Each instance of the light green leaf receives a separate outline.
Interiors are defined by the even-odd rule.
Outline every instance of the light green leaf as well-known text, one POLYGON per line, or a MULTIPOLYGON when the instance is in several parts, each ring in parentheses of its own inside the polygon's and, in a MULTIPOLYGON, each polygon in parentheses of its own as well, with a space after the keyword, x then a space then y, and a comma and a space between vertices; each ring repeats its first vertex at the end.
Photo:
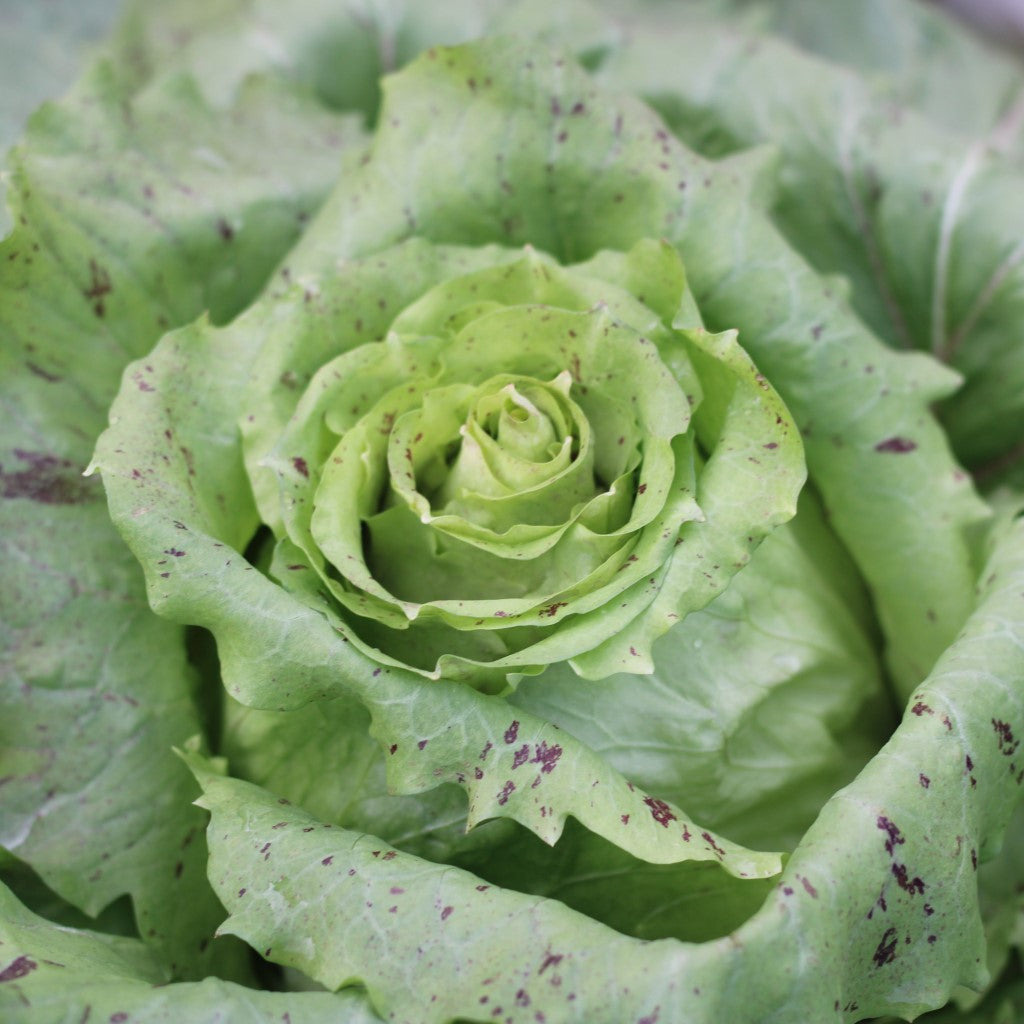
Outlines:
POLYGON ((7 780, 0 822, 1 839, 65 899, 93 915, 124 892, 132 896, 141 933, 174 973, 199 975, 211 967, 206 945, 220 911, 202 875, 205 856, 188 779, 169 751, 200 729, 193 671, 186 661, 182 631, 152 617, 146 606, 135 563, 109 522, 98 483, 81 477, 125 362, 150 346, 162 330, 211 306, 223 317, 250 299, 333 177, 340 137, 338 120, 268 82, 253 83, 233 109, 228 131, 185 81, 159 84, 141 98, 124 94, 101 66, 63 104, 47 106, 34 118, 27 139, 13 156, 17 228, 0 248, 0 514, 4 587, 0 595, 3 690, 1 776, 7 780), (263 148, 270 131, 292 147, 296 179, 282 180, 279 160, 263 148))
POLYGON ((313 992, 289 993, 258 991, 213 978, 193 983, 165 984, 165 977, 143 942, 56 926, 24 909, 6 888, 0 885, 0 1013, 8 1024, 45 1024, 75 1020, 133 1021, 210 1024, 227 1019, 263 1024, 288 1020, 295 1024, 376 1024, 379 1020, 360 993, 352 991, 339 995, 313 992))

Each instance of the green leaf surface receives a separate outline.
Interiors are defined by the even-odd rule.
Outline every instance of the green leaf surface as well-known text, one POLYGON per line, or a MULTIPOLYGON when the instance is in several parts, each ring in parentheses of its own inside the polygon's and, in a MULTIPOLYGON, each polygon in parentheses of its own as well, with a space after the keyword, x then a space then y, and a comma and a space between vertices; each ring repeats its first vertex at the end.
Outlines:
POLYGON ((132 894, 140 931, 175 973, 200 974, 206 970, 206 943, 220 911, 203 877, 204 852, 187 774, 176 765, 169 749, 200 729, 181 631, 150 616, 132 556, 112 529, 98 484, 81 476, 125 362, 148 348, 163 329, 211 307, 222 317, 250 298, 333 177, 340 139, 338 118, 316 111, 270 82, 253 83, 233 110, 228 132, 186 81, 165 82, 138 99, 123 94, 101 66, 63 104, 47 106, 34 118, 27 140, 13 155, 17 227, 2 245, 0 265, 0 468, 3 576, 0 604, 3 686, 2 839, 64 898, 93 915, 121 893, 132 894), (297 178, 285 181, 277 159, 262 155, 266 133, 275 131, 293 149, 297 178))
POLYGON ((356 991, 337 995, 316 992, 284 993, 258 991, 214 978, 192 983, 164 984, 164 975, 145 945, 134 939, 114 938, 94 932, 58 927, 26 910, 4 886, 0 891, 0 1013, 8 1024, 42 1024, 87 1020, 158 1022, 162 1021, 210 1024, 227 1019, 262 1024, 289 1020, 295 1024, 336 1024, 375 1024, 380 1019, 370 1010, 364 997, 356 991))
POLYGON ((1017 523, 996 548, 978 610, 938 666, 893 739, 860 777, 831 800, 795 854, 766 906, 731 937, 694 947, 666 940, 638 946, 555 904, 499 890, 479 889, 473 876, 396 852, 375 838, 326 826, 254 786, 215 775, 193 758, 212 818, 213 882, 233 913, 230 928, 284 963, 299 966, 332 988, 362 979, 376 1005, 412 1021, 472 1015, 479 994, 495 1001, 513 1021, 530 1019, 518 993, 546 1012, 573 994, 574 1011, 596 1021, 621 1020, 623 1012, 658 1013, 661 1020, 855 1020, 892 1011, 911 1015, 942 1002, 958 982, 981 986, 985 973, 975 871, 981 859, 991 856, 1023 791, 1017 761, 1024 703, 1020 688, 1024 610, 1019 599, 1024 570, 1024 524, 1017 523), (372 947, 342 942, 324 919, 322 907, 348 908, 372 947), (456 991, 421 983, 417 969, 463 979, 456 991), (494 922, 529 928, 533 942, 503 942, 494 922), (813 955, 819 969, 794 973, 791 966, 813 955), (572 929, 571 947, 563 953, 560 937, 565 926, 572 929), (600 967, 594 958, 611 952, 617 967, 600 967))
MULTIPOLYGON (((974 467, 1005 454, 1024 430, 1024 381, 1019 352, 1024 252, 1019 239, 1024 210, 1020 164, 1006 155, 1019 145, 1024 104, 1024 74, 1011 64, 999 69, 1006 82, 995 116, 958 132, 942 127, 880 95, 869 81, 770 38, 755 37, 713 25, 674 34, 639 33, 603 65, 608 82, 650 97, 685 141, 719 155, 767 142, 779 149, 782 172, 773 213, 785 234, 821 272, 843 274, 853 284, 852 301, 858 313, 891 346, 929 351, 964 374, 967 385, 944 404, 942 416, 959 456, 974 467), (809 205, 804 198, 811 187, 819 201, 809 205), (678 74, 680 60, 690 71, 678 74)), ((989 68, 976 57, 958 62, 957 91, 989 68)), ((857 6, 852 18, 866 17, 877 32, 883 23, 857 6)))

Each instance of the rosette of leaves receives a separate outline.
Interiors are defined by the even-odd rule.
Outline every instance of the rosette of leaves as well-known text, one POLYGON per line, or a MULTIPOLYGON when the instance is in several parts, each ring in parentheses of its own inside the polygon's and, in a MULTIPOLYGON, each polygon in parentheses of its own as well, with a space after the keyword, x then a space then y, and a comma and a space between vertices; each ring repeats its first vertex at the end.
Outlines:
MULTIPOLYGON (((931 412, 961 381, 932 358, 888 348, 851 309, 845 285, 774 202, 804 171, 734 139, 715 163, 679 144, 686 123, 636 51, 615 55, 602 18, 528 5, 521 25, 566 32, 587 66, 653 96, 665 114, 605 89, 567 54, 521 38, 429 49, 386 83, 372 133, 323 110, 321 100, 374 112, 375 72, 469 30, 424 26, 423 10, 211 8, 168 5, 134 26, 124 67, 92 75, 80 97, 39 117, 14 179, 18 229, 4 245, 5 403, 3 482, 7 563, 27 569, 3 604, 12 685, 3 692, 5 861, 0 899, 0 1010, 15 1019, 164 1017, 323 1020, 849 1021, 940 1006, 961 984, 981 990, 1017 944, 1020 771, 1023 532, 979 497, 931 412), (138 86, 153 60, 200 72, 210 51, 225 54, 201 89, 177 76, 138 86), (245 940, 270 993, 237 985, 254 979, 226 934, 245 940), (264 72, 228 111, 216 110, 253 68, 264 72), (109 411, 89 480, 78 478, 109 411)), ((870 309, 861 279, 851 272, 853 308, 870 309)))
MULTIPOLYGON (((361 344, 348 307, 342 324, 329 327, 337 355, 316 369, 292 416, 276 438, 277 424, 258 411, 244 424, 249 442, 249 471, 279 540, 271 571, 289 588, 297 572, 309 570, 298 590, 329 596, 331 621, 380 662, 500 691, 512 674, 534 673, 563 660, 592 678, 616 671, 651 671, 651 642, 689 611, 707 603, 747 559, 756 539, 793 513, 803 474, 800 440, 782 403, 730 334, 710 334, 701 327, 676 251, 657 243, 641 243, 628 254, 605 253, 590 263, 564 269, 545 256, 500 250, 464 256, 484 268, 439 282, 398 313, 380 339, 361 344), (663 307, 659 313, 611 281, 643 276, 663 307), (274 472, 277 488, 260 478, 263 466, 274 472)), ((398 265, 434 259, 429 248, 395 252, 398 265)), ((265 375, 258 373, 245 408, 259 410, 265 375)), ((275 333, 302 357, 303 337, 275 333)), ((274 342, 260 355, 264 365, 281 357, 274 342)), ((338 276, 366 277, 366 268, 354 265, 338 276)), ((297 334, 326 329, 321 321, 297 334)))

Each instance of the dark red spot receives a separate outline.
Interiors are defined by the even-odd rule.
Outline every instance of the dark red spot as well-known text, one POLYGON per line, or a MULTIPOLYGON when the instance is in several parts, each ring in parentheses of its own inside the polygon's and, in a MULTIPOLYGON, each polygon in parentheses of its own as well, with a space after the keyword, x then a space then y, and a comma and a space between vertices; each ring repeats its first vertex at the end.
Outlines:
MULTIPOLYGON (((513 720, 509 727, 504 733, 504 739, 505 743, 510 745, 516 741, 518 734, 519 724, 518 720, 513 720)), ((490 748, 491 744, 488 743, 485 751, 490 748)))
POLYGON ((562 601, 560 602, 554 602, 548 606, 540 610, 539 615, 545 617, 554 617, 560 609, 567 606, 567 602, 562 601))
POLYGON ((389 747, 389 754, 393 755, 397 752, 398 746, 397 744, 391 744, 389 747))
POLYGON ((422 751, 427 746, 429 741, 426 738, 417 742, 418 749, 422 751))
POLYGON ((929 714, 934 714, 933 709, 925 703, 919 701, 913 705, 911 709, 912 713, 919 717, 926 713, 929 714))
POLYGON ((716 842, 714 838, 708 831, 702 831, 701 836, 720 860, 725 857, 725 851, 716 842))
POLYGON ((331 855, 326 857, 321 860, 321 864, 324 866, 330 866, 333 861, 333 855, 331 855))
POLYGON ((308 479, 309 475, 308 465, 304 458, 297 456, 292 458, 292 463, 296 471, 300 473, 304 477, 308 479))
POLYGON ((443 908, 440 915, 442 921, 446 920, 450 916, 454 908, 449 905, 443 908))
POLYGON ((624 814, 619 817, 623 825, 628 825, 629 820, 631 816, 628 814, 624 814))
POLYGON ((24 977, 37 968, 38 964, 25 954, 17 958, 5 967, 0 973, 0 983, 9 982, 24 977))
POLYGON ((563 955, 547 952, 541 966, 538 971, 538 975, 543 974, 547 968, 556 966, 563 960, 563 955))
POLYGON ((643 802, 649 807, 651 814, 655 821, 664 827, 668 827, 670 821, 677 820, 675 815, 668 804, 662 800, 651 797, 644 797, 643 802))
POLYGON ((549 746, 546 742, 542 741, 535 749, 535 753, 532 759, 532 763, 537 763, 541 765, 541 772, 547 774, 553 771, 557 763, 563 752, 561 746, 556 744, 549 746))
POLYGON ((513 759, 512 768, 515 769, 528 762, 529 757, 529 744, 523 744, 515 753, 513 759))
POLYGON ((515 784, 510 780, 508 780, 498 795, 497 799, 498 805, 505 805, 513 792, 515 791, 515 784))
POLYGON ((223 240, 227 242, 231 241, 234 237, 235 233, 234 230, 225 218, 219 218, 217 222, 217 229, 218 233, 223 240))
POLYGON ((930 787, 930 778, 922 773, 919 776, 919 783, 922 787, 926 789, 930 787))
POLYGON ((807 878, 803 876, 797 876, 800 880, 802 885, 805 890, 811 897, 816 899, 818 896, 817 890, 807 878))
POLYGON ((882 441, 875 445, 875 451, 886 453, 904 454, 915 450, 917 446, 916 442, 906 438, 895 436, 882 441))
POLYGON ((898 943, 898 939, 895 927, 890 927, 884 933, 872 957, 874 964, 879 968, 884 965, 892 962, 895 958, 895 951, 898 943))
POLYGON ((885 816, 879 816, 876 821, 877 828, 886 832, 888 838, 885 843, 885 849, 891 856, 894 852, 895 846, 900 845, 905 843, 905 839, 901 834, 900 829, 885 816))
POLYGON ((901 889, 912 894, 922 894, 926 885, 920 877, 909 878, 907 869, 905 865, 898 863, 893 863, 891 867, 891 871, 901 889))
POLYGON ((1020 743, 1014 736, 1010 725, 1006 722, 993 718, 991 721, 993 728, 997 735, 999 749, 1002 754, 1006 756, 1011 756, 1018 750, 1020 743))

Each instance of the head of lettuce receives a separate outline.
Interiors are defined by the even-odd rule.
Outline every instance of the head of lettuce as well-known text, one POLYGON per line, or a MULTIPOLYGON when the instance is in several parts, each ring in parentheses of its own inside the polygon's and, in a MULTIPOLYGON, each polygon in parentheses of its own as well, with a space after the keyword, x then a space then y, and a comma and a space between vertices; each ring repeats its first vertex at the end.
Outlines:
MULTIPOLYGON (((497 34, 459 46, 424 14, 305 12, 274 32, 306 83, 286 81, 287 59, 238 44, 252 12, 223 12, 171 54, 159 46, 181 30, 140 6, 124 37, 153 64, 144 83, 107 65, 35 122, 14 177, 21 222, 6 241, 0 318, 18 367, 2 506, 19 582, 4 598, 11 639, 5 719, 0 1005, 16 1019, 205 1020, 245 1013, 260 1021, 775 1022, 910 1017, 987 987, 1020 943, 1020 796, 1024 788, 1024 543, 1013 485, 985 497, 950 449, 1005 459, 1015 439, 987 437, 956 402, 963 374, 872 329, 855 264, 827 260, 786 188, 812 165, 823 190, 817 230, 842 239, 826 145, 813 161, 744 144, 736 112, 653 87, 663 116, 621 89, 654 72, 659 34, 611 37, 597 13, 574 9, 574 57, 533 38, 497 34), (373 131, 324 107, 332 67, 359 68, 367 32, 407 66, 387 79, 373 131), (203 39, 234 55, 197 84, 180 67, 207 67, 203 39), (689 116, 711 151, 736 150, 713 162, 683 146, 689 116), (68 175, 85 154, 90 188, 68 189, 68 175)), ((967 312, 944 309, 958 353, 997 300, 976 312, 941 233, 971 183, 953 170, 935 244, 938 282, 967 312)), ((879 174, 896 195, 905 171, 871 121, 879 174)), ((732 54, 733 39, 703 22, 675 38, 732 54)), ((1019 997, 1012 971, 976 1013, 1005 1012, 1019 997)), ((990 432, 1013 420, 1015 396, 992 397, 990 432)), ((522 9, 524 26, 555 33, 539 8, 522 9)), ((994 294, 1017 268, 1004 252, 994 294)))

